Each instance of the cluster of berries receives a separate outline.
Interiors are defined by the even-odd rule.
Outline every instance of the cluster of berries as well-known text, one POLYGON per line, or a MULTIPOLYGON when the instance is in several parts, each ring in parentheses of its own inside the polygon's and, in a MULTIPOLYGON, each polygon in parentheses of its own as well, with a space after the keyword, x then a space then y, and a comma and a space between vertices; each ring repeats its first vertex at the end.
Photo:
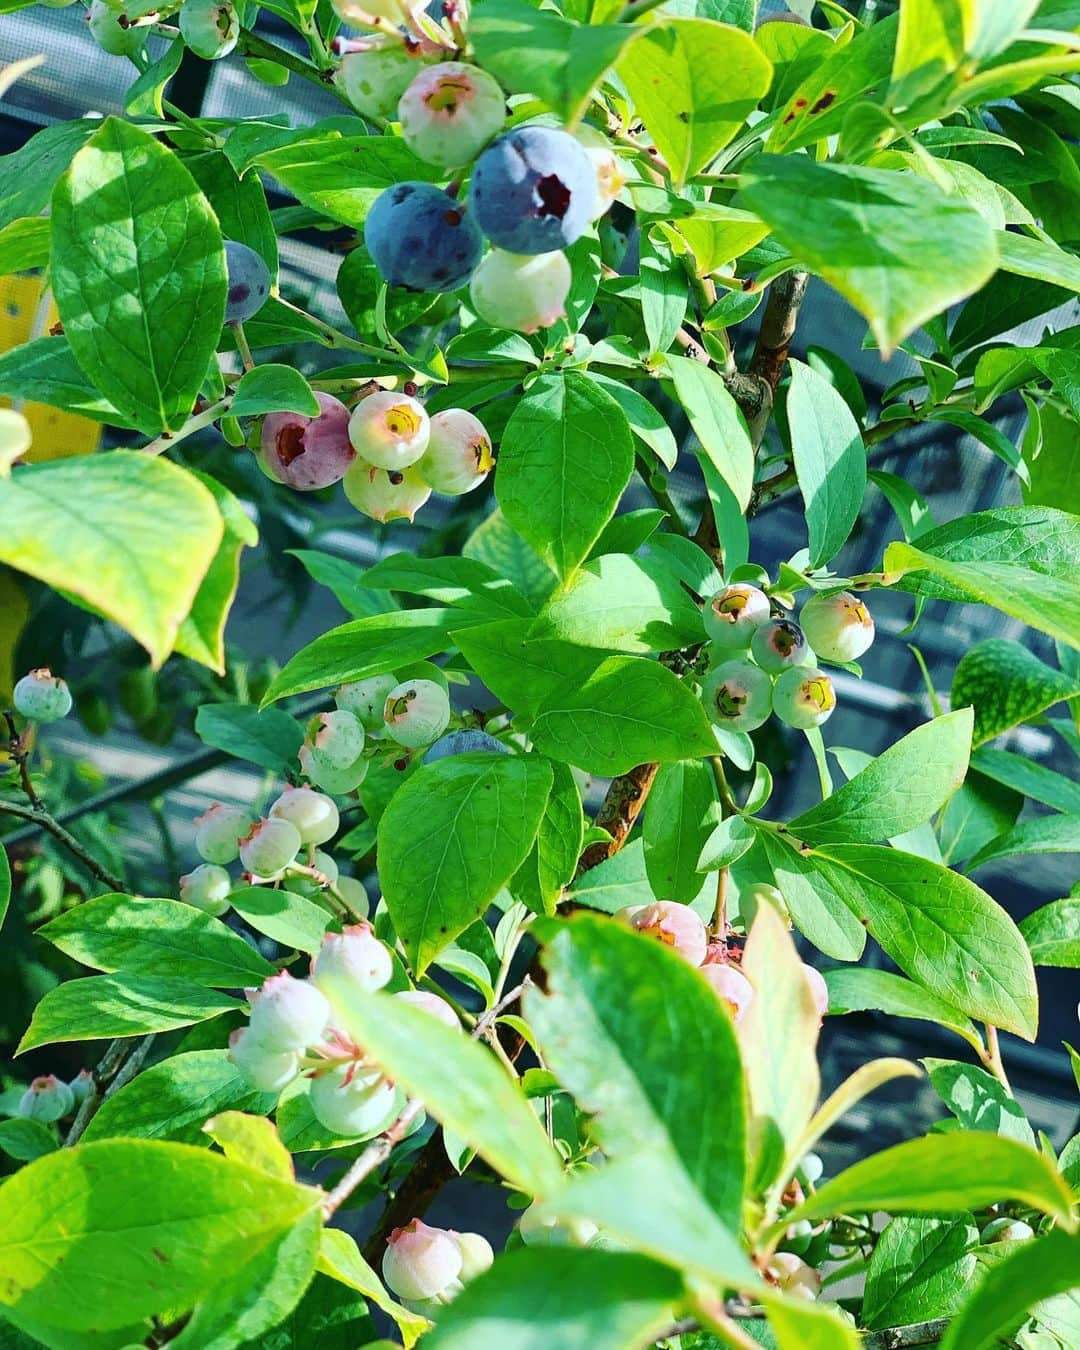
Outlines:
MULTIPOLYGON (((91 0, 86 16, 90 33, 103 51, 112 55, 134 57, 140 52, 153 25, 170 16, 179 8, 178 23, 181 36, 188 49, 203 59, 216 60, 229 55, 237 45, 240 33, 239 16, 232 0, 183 0, 182 4, 164 2, 159 8, 132 18, 127 15, 124 0, 91 0)), ((42 0, 53 8, 65 8, 75 0, 42 0)))
MULTIPOLYGON (((364 921, 336 933, 327 933, 311 965, 310 979, 297 979, 284 970, 268 978, 259 989, 246 990, 251 1011, 248 1025, 231 1033, 229 1058, 241 1073, 259 1091, 281 1092, 303 1072, 310 1076, 309 1102, 314 1116, 333 1134, 350 1138, 370 1137, 384 1129, 401 1109, 404 1099, 398 1089, 346 1034, 333 1026, 334 1007, 346 1006, 353 997, 385 988, 394 974, 391 951, 378 940, 371 925, 364 921)), ((404 990, 394 994, 456 1029, 461 1029, 455 1013, 444 1000, 425 991, 404 990)))
POLYGON ((429 1226, 417 1217, 391 1233, 382 1262, 382 1273, 387 1286, 408 1309, 431 1318, 460 1292, 465 1284, 488 1269, 493 1264, 494 1252, 486 1239, 478 1233, 465 1233, 429 1226))
POLYGON ((604 137, 592 128, 576 136, 549 126, 525 123, 500 136, 506 116, 505 92, 488 72, 461 60, 442 60, 448 50, 432 38, 407 34, 388 22, 401 17, 346 0, 334 0, 337 13, 356 26, 381 28, 381 36, 337 44, 344 53, 338 76, 340 86, 360 115, 380 119, 396 115, 405 144, 421 159, 448 175, 472 166, 467 202, 460 200, 458 182, 446 190, 422 181, 401 182, 385 190, 372 205, 364 223, 364 242, 382 278, 391 286, 426 292, 452 292, 469 282, 471 305, 480 318, 494 326, 531 333, 564 317, 572 270, 564 253, 610 205, 625 182, 619 162, 604 137), (484 236, 494 247, 484 255, 484 236))
MULTIPOLYGON (((662 900, 643 906, 629 906, 618 912, 616 918, 677 952, 693 966, 698 968, 719 997, 728 1004, 735 1022, 739 1022, 754 997, 754 987, 734 961, 736 953, 723 942, 710 940, 704 921, 690 906, 678 902, 662 900)), ((828 991, 824 979, 814 967, 804 963, 803 970, 819 1017, 824 1018, 828 1007, 828 991)), ((783 898, 774 887, 757 887, 758 891, 771 893, 767 898, 786 914, 783 898)))
POLYGON ((49 1124, 75 1114, 90 1092, 92 1080, 89 1070, 83 1069, 75 1078, 67 1082, 52 1074, 35 1077, 20 1099, 17 1110, 17 1116, 49 1124))
POLYGON ((703 618, 715 660, 702 685, 702 698, 711 721, 719 727, 747 732, 764 725, 771 713, 790 726, 804 730, 821 725, 830 717, 837 703, 832 678, 816 666, 817 659, 841 663, 853 662, 869 648, 874 639, 874 623, 865 605, 849 592, 816 595, 803 606, 799 622, 773 616, 769 596, 750 584, 734 584, 723 589, 704 605, 703 618))
POLYGON ((458 497, 481 485, 495 464, 491 441, 483 424, 470 412, 455 407, 431 415, 411 393, 380 390, 364 397, 351 411, 337 398, 321 392, 316 395, 321 413, 311 418, 292 412, 271 413, 262 422, 258 462, 269 478, 301 491, 317 490, 341 481, 348 501, 363 514, 382 523, 401 518, 411 520, 434 492, 458 497))

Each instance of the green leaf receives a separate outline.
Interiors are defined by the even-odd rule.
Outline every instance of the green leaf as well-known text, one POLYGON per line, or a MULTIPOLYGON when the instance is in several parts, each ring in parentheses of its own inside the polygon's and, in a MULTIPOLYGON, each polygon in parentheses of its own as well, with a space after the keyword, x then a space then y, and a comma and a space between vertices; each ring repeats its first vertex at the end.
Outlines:
POLYGON ((225 625, 239 586, 240 558, 243 547, 258 544, 258 533, 236 496, 208 475, 196 473, 197 477, 212 494, 220 511, 224 527, 223 540, 201 584, 189 614, 180 626, 175 650, 207 666, 221 676, 225 675, 225 625))
POLYGON ((149 653, 156 669, 173 649, 182 619, 189 613, 223 536, 222 518, 208 489, 192 475, 164 459, 114 450, 108 454, 28 466, 0 484, 0 560, 74 596, 124 627, 149 653))
POLYGON ((44 217, 35 217, 13 221, 0 230, 0 276, 9 275, 16 272, 44 267, 48 264, 51 236, 50 221, 44 217))
POLYGON ((501 1256, 495 1266, 473 1281, 445 1312, 423 1344, 431 1350, 475 1350, 481 1346, 498 1346, 500 1350, 613 1350, 650 1345, 674 1319, 674 1310, 684 1299, 682 1281, 674 1270, 634 1253, 549 1247, 520 1249, 501 1256))
MULTIPOLYGON (((360 1293, 394 1320, 402 1334, 405 1347, 409 1350, 428 1325, 427 1319, 402 1307, 387 1292, 377 1274, 364 1259, 351 1236, 339 1229, 324 1229, 322 1236, 318 1267, 326 1276, 360 1293)), ((290 1344, 282 1350, 297 1350, 290 1344)), ((352 1343, 342 1350, 354 1350, 352 1343)))
POLYGON ((681 266, 675 258, 670 243, 662 233, 654 229, 642 231, 640 238, 640 281, 642 320, 644 324, 650 353, 663 354, 670 347, 685 318, 688 301, 688 284, 681 266))
POLYGON ((832 164, 816 164, 807 157, 765 155, 754 160, 744 179, 742 201, 770 225, 774 235, 806 267, 829 282, 865 316, 885 356, 920 325, 986 283, 998 266, 994 231, 976 211, 927 180, 899 172, 832 164))
POLYGON ((20 1117, 14 1117, 0 1122, 0 1150, 18 1162, 30 1162, 55 1150, 59 1145, 54 1129, 37 1120, 20 1117))
POLYGON ((1080 968, 1080 896, 1052 902, 1035 911, 1020 922, 1019 929, 1029 947, 1035 965, 1080 968))
POLYGON ((923 1062, 934 1088, 946 1106, 966 1130, 984 1131, 1014 1139, 1035 1150, 1036 1146, 1035 1135, 1020 1105, 998 1079, 977 1066, 954 1061, 926 1058, 923 1062))
POLYGON ((535 912, 553 914, 564 887, 572 880, 581 850, 584 827, 581 799, 570 766, 552 761, 553 782, 535 840, 528 855, 509 882, 511 894, 535 912))
POLYGON ((978 1244, 980 1233, 968 1215, 952 1217, 896 1217, 888 1224, 879 1237, 868 1266, 861 1321, 869 1329, 899 1326, 956 1314, 975 1279, 978 1263, 973 1250, 978 1244))
POLYGON ((1000 1344, 1000 1336, 1011 1333, 1025 1312, 1042 1300, 1075 1289, 1080 1261, 1080 1237, 1057 1230, 1030 1243, 1016 1244, 1016 1249, 986 1274, 951 1324, 941 1344, 943 1350, 981 1350, 1000 1344))
POLYGON ((284 946, 314 955, 320 950, 323 936, 332 919, 331 914, 320 906, 289 890, 265 887, 245 887, 233 891, 229 898, 232 908, 251 927, 284 946))
MULTIPOLYGON (((335 283, 342 307, 362 340, 374 343, 380 342, 377 317, 379 299, 384 283, 367 249, 359 244, 347 253, 338 270, 335 283)), ((385 301, 385 329, 396 334, 400 333, 422 317, 436 302, 435 294, 409 291, 396 287, 387 289, 385 301)))
POLYGON ((593 1115, 592 1128, 605 1151, 617 1159, 656 1155, 681 1170, 732 1232, 738 1231, 745 1175, 745 1122, 740 1063, 733 1025, 723 1003, 683 958, 613 920, 581 914, 562 927, 546 950, 547 992, 526 994, 526 1011, 548 1064, 584 1110, 593 1115))
POLYGON ((638 657, 617 656, 606 658, 580 686, 550 693, 538 707, 532 729, 533 742, 541 752, 599 775, 609 776, 626 772, 638 763, 684 759, 716 753, 716 741, 699 700, 669 671, 655 662, 638 657))
POLYGON ((62 336, 48 336, 15 347, 0 356, 0 393, 12 398, 37 401, 105 423, 125 428, 132 426, 93 386, 77 363, 66 338, 62 336))
POLYGON ((501 511, 496 507, 469 536, 462 548, 462 555, 485 563, 499 574, 508 578, 535 608, 542 604, 556 583, 556 577, 534 550, 509 524, 501 511))
POLYGON ((1080 258, 1051 242, 1032 238, 1015 231, 998 231, 1000 265, 1003 270, 1080 293, 1080 258))
POLYGON ((225 154, 217 151, 186 156, 184 162, 217 216, 224 238, 244 243, 256 251, 266 263, 274 283, 278 276, 278 250, 277 237, 262 182, 258 174, 253 173, 241 178, 225 154))
POLYGON ((721 821, 706 839, 698 859, 698 872, 716 871, 729 866, 740 858, 753 847, 757 834, 752 824, 742 816, 736 815, 721 821))
POLYGON ((994 561, 953 562, 927 550, 927 536, 920 539, 922 550, 901 542, 890 544, 885 551, 884 570, 900 579, 910 573, 927 571, 961 591, 965 600, 990 605, 1073 647, 1080 647, 1080 583, 1074 577, 1052 576, 1010 563, 994 561))
POLYGON ((755 1187, 775 1180, 786 1158, 793 1164, 792 1148, 813 1115, 821 1088, 816 1053, 820 1020, 811 987, 784 921, 772 905, 760 905, 748 937, 741 969, 754 988, 754 996, 741 1017, 739 1042, 742 1048, 750 1100, 752 1150, 756 1157, 755 1187))
POLYGON ((226 1156, 245 1162, 272 1176, 288 1180, 293 1179, 295 1172, 292 1157, 282 1143, 275 1125, 266 1118, 234 1110, 217 1113, 205 1122, 202 1132, 221 1147, 226 1156))
POLYGON ((243 1006, 238 1000, 178 978, 141 975, 102 975, 67 981, 51 989, 38 1003, 16 1054, 41 1046, 63 1042, 128 1037, 191 1025, 243 1006))
POLYGON ((498 79, 501 85, 511 93, 535 93, 568 123, 576 122, 583 112, 592 91, 628 45, 638 39, 641 31, 629 25, 573 24, 551 10, 538 10, 520 0, 489 0, 470 22, 469 33, 479 64, 498 79))
POLYGON ((1058 504, 1074 511, 1080 510, 1080 490, 1076 487, 1080 479, 1080 437, 1076 418, 1049 404, 1044 404, 1039 411, 1039 426, 1042 438, 1042 444, 1037 456, 1030 465, 1030 483, 1025 485, 1024 496, 1025 503, 1030 506, 1058 504))
POLYGON ((552 784, 552 768, 539 757, 480 753, 463 754, 423 767, 398 790, 379 822, 378 851, 382 889, 394 925, 418 977, 443 948, 479 917, 526 858, 536 837, 552 784))
POLYGON ((979 746, 1015 726, 1030 720, 1060 701, 1080 694, 1080 679, 1048 666, 1019 642, 1000 639, 990 639, 976 644, 964 653, 955 671, 950 699, 953 707, 972 706, 975 711, 973 745, 979 746))
POLYGON ((1036 854, 1075 853, 1080 852, 1080 815, 1055 815, 1041 816, 1023 821, 1013 829, 989 842, 967 861, 967 870, 972 871, 979 867, 1011 857, 1036 854))
POLYGON ((0 158, 0 228, 20 218, 36 216, 47 206, 56 181, 68 167, 74 155, 101 124, 96 119, 75 119, 48 126, 32 135, 21 148, 0 158))
POLYGON ((1021 1201, 1055 1218, 1070 1232, 1073 1228, 1071 1191, 1046 1157, 1015 1141, 999 1136, 960 1130, 907 1141, 860 1161, 826 1183, 784 1217, 785 1226, 804 1218, 815 1219, 841 1213, 901 1210, 919 1213, 976 1209, 1008 1199, 1021 1201))
POLYGON ((784 895, 795 925, 804 936, 824 954, 845 961, 859 960, 865 946, 866 931, 843 897, 844 877, 833 875, 830 869, 820 867, 816 858, 801 852, 791 841, 763 831, 760 836, 777 886, 784 895))
MULTIPOLYGON (((681 218, 664 228, 685 240, 693 253, 698 275, 705 276, 717 271, 761 242, 769 233, 768 227, 752 213, 725 205, 698 202, 693 216, 681 218)), ((736 298, 754 309, 760 297, 743 297, 735 293, 718 301, 718 305, 731 305, 736 298)), ((706 327, 727 326, 720 317, 723 311, 714 306, 707 316, 706 327)), ((738 317, 733 317, 728 323, 739 322, 738 317)))
POLYGON ((294 717, 278 709, 260 709, 248 704, 226 704, 206 703, 196 713, 195 732, 205 744, 283 776, 293 767, 303 739, 303 729, 294 717))
POLYGON ((226 274, 220 227, 207 201, 177 156, 136 125, 109 117, 77 156, 53 193, 51 281, 64 330, 77 360, 103 394, 142 431, 152 434, 181 427, 198 397, 218 341, 225 310, 226 274))
POLYGON ((634 465, 633 445, 627 416, 609 393, 580 373, 541 375, 517 404, 504 432, 496 480, 496 495, 505 518, 563 580, 574 572, 587 555, 615 510, 634 465))
POLYGON ((753 485, 754 453, 745 419, 719 374, 703 363, 686 357, 668 356, 663 364, 674 382, 676 398, 683 408, 706 456, 730 489, 743 512, 748 505, 753 485))
POLYGON ((166 969, 170 977, 204 985, 240 988, 260 983, 275 971, 273 966, 222 922, 188 904, 166 899, 142 899, 120 894, 109 894, 82 902, 38 929, 36 933, 82 964, 102 971, 149 975, 166 969))
POLYGON ((579 686, 605 661, 605 653, 557 640, 531 639, 532 622, 524 620, 505 620, 476 626, 453 634, 453 638, 472 668, 495 697, 520 714, 532 717, 543 701, 579 686))
POLYGON ((423 1102, 426 1110, 445 1127, 459 1136, 514 1186, 531 1195, 548 1196, 561 1182, 561 1166, 539 1120, 514 1081, 493 1055, 474 1040, 444 1025, 429 1014, 388 995, 357 992, 332 1000, 335 1020, 400 1087, 423 1102))
POLYGON ((6 1274, 0 1300, 16 1316, 38 1319, 50 1327, 83 1330, 91 1308, 96 1329, 106 1330, 170 1308, 182 1309, 215 1290, 223 1275, 317 1209, 321 1192, 275 1179, 223 1156, 173 1143, 127 1140, 101 1142, 55 1152, 25 1167, 0 1188, 0 1257, 6 1274))
POLYGON ((817 567, 831 560, 845 544, 858 519, 866 486, 866 454, 860 429, 845 400, 831 383, 809 366, 791 360, 791 378, 786 408, 794 464, 805 507, 810 550, 810 567, 817 567))
POLYGON ((141 1071, 139 1075, 105 1100, 86 1128, 84 1142, 110 1138, 167 1139, 198 1146, 209 1146, 211 1139, 202 1128, 209 1119, 223 1111, 267 1112, 275 1105, 277 1094, 256 1091, 229 1061, 225 1050, 202 1050, 178 1054, 141 1071))
MULTIPOLYGON (((678 446, 665 418, 649 400, 629 386, 608 377, 590 372, 591 381, 600 386, 614 398, 626 415, 633 433, 669 470, 674 470, 678 456, 678 446)), ((598 542, 603 543, 603 535, 598 542)))
POLYGON ((991 840, 1011 828, 1023 806, 1023 796, 971 769, 964 782, 948 801, 937 824, 941 850, 941 861, 952 865, 967 859, 991 840))
POLYGON ((912 979, 968 1015, 1034 1040, 1037 1019, 1037 995, 1030 955, 1012 920, 986 893, 968 879, 928 860, 885 847, 865 845, 831 845, 812 851, 811 857, 873 938, 912 979))
POLYGON ((639 653, 676 650, 703 640, 701 612, 669 568, 622 553, 610 553, 584 564, 561 590, 554 595, 528 633, 531 639, 554 639, 582 646, 639 653))
POLYGON ((296 370, 288 366, 269 363, 256 367, 245 373, 237 387, 229 409, 230 414, 235 417, 255 416, 280 411, 292 411, 311 417, 317 416, 321 408, 306 379, 296 370))
POLYGON ((318 550, 293 549, 287 551, 299 561, 314 581, 330 589, 338 601, 352 618, 361 618, 385 613, 398 607, 392 597, 370 592, 363 583, 363 570, 354 563, 318 550))
POLYGON ((890 747, 825 800, 791 822, 789 828, 793 835, 812 844, 873 842, 898 836, 928 821, 963 781, 968 765, 972 720, 971 710, 952 700, 959 710, 920 726, 890 747))
POLYGON ((262 707, 284 697, 388 672, 443 651, 448 641, 447 625, 455 622, 465 626, 466 618, 450 610, 432 608, 372 615, 329 630, 297 652, 272 681, 262 701, 262 707))
POLYGON ((589 869, 577 880, 567 894, 567 901, 612 915, 626 906, 648 904, 656 898, 647 879, 644 861, 642 839, 635 839, 613 856, 589 869))
POLYGON ((438 603, 487 610, 491 619, 530 617, 534 610, 508 579, 487 564, 468 557, 424 558, 405 553, 397 553, 383 559, 362 574, 361 584, 368 589, 393 591, 426 597, 438 603))
MULTIPOLYGON (((1016 792, 1061 811, 1080 813, 1080 784, 1016 753, 995 749, 981 748, 972 756, 972 766, 983 776, 1016 792)), ((1015 819, 1015 811, 1007 823, 1011 825, 1015 819)))
POLYGON ((1 928, 10 902, 12 886, 10 866, 5 849, 0 844, 0 926, 1 928))
POLYGON ((440 172, 414 155, 400 138, 385 136, 337 136, 324 134, 263 151, 253 158, 249 164, 274 177, 299 201, 333 220, 354 227, 362 224, 375 198, 386 188, 403 181, 432 181, 440 172))
POLYGON ((697 864, 720 815, 711 765, 699 759, 678 761, 660 766, 649 795, 643 831, 645 869, 655 896, 684 903, 692 902, 701 891, 703 880, 697 864))
POLYGON ((973 1046, 979 1044, 978 1034, 970 1019, 950 1004, 917 984, 891 972, 864 967, 832 969, 823 973, 829 992, 829 1016, 874 1009, 894 1016, 930 1021, 955 1032, 973 1046))
POLYGON ((861 1343, 857 1333, 832 1307, 809 1303, 800 1297, 777 1293, 767 1286, 758 1294, 766 1308, 770 1327, 776 1334, 777 1350, 859 1350, 861 1343))
POLYGON ((703 18, 669 19, 649 30, 623 54, 617 70, 629 92, 636 111, 679 184, 704 168, 734 136, 770 86, 773 68, 750 35, 741 30, 703 18))

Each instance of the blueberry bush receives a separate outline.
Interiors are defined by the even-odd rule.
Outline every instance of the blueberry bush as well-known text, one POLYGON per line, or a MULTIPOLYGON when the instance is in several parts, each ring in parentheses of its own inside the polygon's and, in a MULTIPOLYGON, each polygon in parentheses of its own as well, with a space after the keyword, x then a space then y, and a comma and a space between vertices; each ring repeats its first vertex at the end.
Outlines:
MULTIPOLYGON (((431 1350, 620 1350, 624 1347, 1077 1347, 1079 1135, 1057 1155, 1011 1094, 1000 1037, 1036 1038, 1039 967, 1080 965, 1080 901, 1067 882, 1019 927, 976 878, 988 863, 1080 848, 1076 784, 994 739, 1036 721, 1076 750, 1080 694, 1080 331, 1062 320, 1080 287, 1080 9, 1075 0, 792 0, 791 12, 758 15, 756 0, 445 0, 92 0, 85 17, 104 60, 131 71, 123 114, 50 124, 0 161, 0 274, 38 277, 59 320, 0 356, 0 574, 4 647, 55 653, 8 688, 0 822, 32 839, 0 852, 6 983, 20 991, 20 1042, 0 1092, 0 1346, 87 1349, 430 1345, 431 1350), (107 731, 116 700, 147 742, 167 743, 178 724, 255 770, 251 801, 212 804, 162 886, 104 818, 64 821, 91 788, 53 738, 72 702, 88 731, 107 731), (950 704, 874 758, 827 744, 829 719, 874 639, 875 602, 903 595, 913 627, 929 601, 992 607, 1046 638, 977 642, 957 663, 950 704), (874 467, 877 448, 916 425, 959 427, 1007 463, 1018 503, 937 522, 911 481, 874 467), (268 571, 331 588, 350 620, 260 664, 224 640, 259 527, 268 571), (864 1097, 892 1080, 927 1075, 948 1113, 944 1123, 827 1176, 815 1146, 864 1097), (956 1059, 868 1061, 823 1100, 817 1045, 823 1018, 872 1009, 953 1035, 956 1059), (865 346, 911 360, 873 412, 851 367, 796 326, 807 285, 839 292, 866 324, 865 346), (289 298, 277 248, 300 233, 335 257, 344 324, 289 298), (247 81, 252 116, 198 116, 169 99, 177 71, 222 59, 247 81), (462 1173, 505 1212, 506 1245, 430 1223, 432 1202, 462 1173), (55 459, 36 454, 26 401, 102 424, 109 448, 55 459), (769 809, 780 744, 810 744, 821 800, 792 820, 769 809), (754 518, 801 494, 803 529, 773 573, 754 563, 754 518), (328 510, 384 545, 366 571, 294 532, 328 510), (895 518, 874 571, 844 575, 844 550, 869 502, 884 497, 895 518), (341 104, 315 125, 291 126, 274 90, 307 80, 341 104), (419 547, 410 525, 435 495, 449 516, 419 547), (1017 444, 998 425, 1004 399, 1027 405, 1017 444), (668 492, 675 464, 697 484, 694 510, 668 492), (1001 335, 1041 318, 1039 342, 1019 347, 1001 335)), ((0 88, 22 79, 35 59, 0 68, 0 88)))

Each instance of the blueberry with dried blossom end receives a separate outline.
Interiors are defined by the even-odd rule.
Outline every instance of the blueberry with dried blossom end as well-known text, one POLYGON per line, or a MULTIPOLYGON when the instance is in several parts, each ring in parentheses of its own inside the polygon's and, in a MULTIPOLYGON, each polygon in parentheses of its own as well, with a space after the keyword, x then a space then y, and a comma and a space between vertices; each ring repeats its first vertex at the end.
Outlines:
POLYGON ((366 738, 363 726, 357 717, 351 713, 339 709, 335 711, 319 713, 308 724, 305 744, 310 751, 313 764, 332 770, 340 770, 349 768, 363 752, 366 738))
POLYGON ((767 721, 773 706, 773 690, 772 681, 766 672, 743 658, 724 662, 709 672, 703 683, 702 700, 710 720, 718 727, 745 732, 755 730, 767 721))
POLYGON ((296 979, 284 970, 267 979, 259 989, 247 991, 251 1010, 249 1026, 252 1037, 265 1049, 278 1053, 302 1051, 320 1040, 330 1019, 330 1006, 324 994, 310 981, 296 979))
POLYGON ((208 863, 223 865, 233 861, 239 856, 239 840, 250 831, 253 822, 251 814, 241 807, 215 801, 204 813, 195 820, 195 846, 200 856, 208 863))
POLYGON ((703 609, 703 619, 706 632, 716 648, 743 650, 747 649, 756 630, 771 618, 771 606, 768 597, 756 587, 745 584, 734 584, 724 588, 705 602, 703 609))
POLYGON ((836 696, 832 678, 821 670, 811 667, 794 667, 778 676, 773 689, 773 709, 780 720, 797 729, 805 730, 821 725, 830 717, 836 706, 836 696))
POLYGON ((502 127, 506 113, 505 97, 497 81, 483 69, 465 62, 452 61, 436 64, 420 71, 402 95, 397 108, 402 137, 410 150, 425 162, 446 169, 460 167, 473 159, 502 127))
POLYGON ((762 669, 774 675, 813 660, 813 654, 801 627, 793 621, 786 619, 770 619, 757 627, 751 637, 750 650, 754 659, 762 669))
POLYGON ((597 213, 598 192, 595 168, 584 148, 568 132, 538 125, 522 125, 501 136, 481 154, 474 167, 468 193, 480 229, 496 247, 518 254, 536 255, 564 249, 581 236, 597 213))
POLYGON ((376 937, 373 927, 366 921, 345 928, 342 933, 326 933, 319 951, 313 959, 311 981, 332 1002, 345 1002, 357 993, 368 993, 382 988, 392 979, 393 963, 389 949, 376 937))
POLYGON ((400 683, 388 694, 384 708, 384 723, 387 734, 399 744, 409 748, 417 748, 430 744, 441 736, 449 723, 451 712, 448 695, 441 685, 431 680, 417 679, 400 683))
POLYGON ((641 906, 629 906, 619 911, 616 918, 628 923, 631 927, 676 951, 693 966, 700 966, 705 960, 708 944, 707 932, 703 921, 690 906, 678 902, 662 900, 641 906))
POLYGON ((819 1272, 793 1253, 780 1251, 775 1253, 769 1261, 764 1272, 767 1281, 793 1297, 809 1300, 816 1300, 821 1288, 822 1278, 819 1272))
POLYGON ((50 723, 64 718, 71 711, 72 699, 67 683, 61 678, 53 675, 46 666, 31 671, 16 683, 13 693, 13 707, 24 717, 42 723, 50 723))
POLYGON ((813 596, 803 607, 800 614, 800 623, 810 644, 818 656, 828 661, 847 662, 857 661, 874 642, 875 626, 867 606, 859 599, 847 591, 833 594, 813 596))
POLYGON ((1034 1237, 1034 1231, 1030 1225, 1022 1220, 1006 1217, 1000 1217, 989 1222, 980 1232, 980 1241, 986 1245, 1008 1242, 1028 1241, 1034 1237))
POLYGON ((437 413, 431 419, 428 447, 419 463, 419 471, 434 491, 451 496, 463 495, 481 485, 495 465, 490 438, 483 424, 469 411, 454 408, 437 413))
POLYGON ((402 470, 385 470, 358 458, 347 473, 343 481, 345 496, 352 505, 365 516, 384 524, 400 519, 413 523, 417 511, 430 499, 432 490, 416 465, 402 470))
POLYGON ((388 1117, 394 1109, 397 1095, 393 1084, 376 1068, 349 1063, 318 1072, 311 1082, 309 1102, 313 1114, 325 1128, 342 1137, 363 1137, 376 1133, 386 1125, 388 1117))
POLYGON ((54 1122, 71 1113, 75 1105, 74 1094, 68 1084, 51 1074, 35 1077, 19 1101, 17 1116, 46 1123, 54 1122))
POLYGON ((333 838, 339 827, 340 820, 338 808, 332 798, 305 786, 289 786, 275 799, 269 810, 270 817, 288 820, 298 829, 302 844, 323 844, 333 838))
POLYGON ((268 1049, 254 1036, 249 1028, 239 1028, 230 1034, 228 1059, 251 1085, 260 1091, 269 1093, 280 1092, 296 1078, 299 1072, 299 1054, 295 1051, 276 1051, 268 1049))
POLYGON ((149 30, 143 26, 121 24, 122 11, 107 0, 92 0, 87 15, 89 31, 103 52, 118 56, 134 56, 143 48, 149 30))
POLYGON ((339 482, 355 458, 355 452, 348 434, 350 412, 342 402, 326 393, 315 392, 320 409, 318 416, 308 417, 292 411, 272 413, 264 418, 260 434, 260 457, 270 477, 299 491, 315 491, 339 482))
POLYGON ((179 878, 179 900, 217 918, 230 909, 229 895, 232 889, 232 882, 228 872, 221 866, 210 863, 203 863, 179 878))

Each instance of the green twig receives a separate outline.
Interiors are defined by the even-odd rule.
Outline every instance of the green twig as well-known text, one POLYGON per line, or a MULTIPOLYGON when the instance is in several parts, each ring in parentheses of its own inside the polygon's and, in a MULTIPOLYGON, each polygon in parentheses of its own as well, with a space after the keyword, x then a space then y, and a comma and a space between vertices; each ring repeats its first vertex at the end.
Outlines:
POLYGON ((96 860, 93 855, 46 810, 42 806, 33 807, 2 800, 0 804, 0 814, 9 813, 39 826, 51 834, 79 859, 98 880, 111 891, 121 892, 125 890, 124 882, 96 860))

